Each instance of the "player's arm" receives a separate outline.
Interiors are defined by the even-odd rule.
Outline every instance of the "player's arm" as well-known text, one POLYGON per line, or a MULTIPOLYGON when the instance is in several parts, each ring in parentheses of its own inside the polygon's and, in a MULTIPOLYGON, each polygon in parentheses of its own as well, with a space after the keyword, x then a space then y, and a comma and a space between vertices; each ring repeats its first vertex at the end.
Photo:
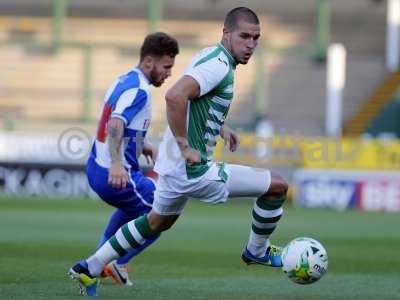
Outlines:
POLYGON ((128 180, 128 174, 123 165, 123 161, 121 147, 123 139, 124 128, 125 126, 124 122, 121 118, 113 117, 107 122, 107 136, 109 148, 111 159, 111 165, 109 169, 108 183, 115 188, 125 188, 128 180))
POLYGON ((224 124, 221 128, 220 135, 224 141, 226 146, 226 144, 227 144, 230 151, 232 152, 236 151, 239 144, 239 140, 238 137, 234 131, 226 125, 224 124))
POLYGON ((167 119, 170 128, 176 139, 178 145, 183 155, 189 164, 200 162, 200 153, 196 150, 190 147, 187 138, 186 121, 186 117, 188 100, 196 98, 199 94, 200 89, 198 83, 190 76, 185 75, 175 83, 168 91, 165 96, 166 102, 167 119))
POLYGON ((188 100, 193 100, 208 93, 218 85, 223 79, 229 70, 228 64, 223 57, 219 57, 219 56, 199 64, 194 64, 188 68, 184 76, 166 93, 167 109, 167 117, 169 125, 177 141, 179 148, 189 164, 191 163, 200 162, 200 152, 190 147, 187 139, 186 116, 188 100))
POLYGON ((142 153, 145 157, 148 163, 148 164, 153 163, 154 164, 157 158, 157 151, 156 147, 145 141, 143 145, 142 153))
POLYGON ((111 115, 111 118, 107 124, 107 135, 111 159, 111 165, 109 171, 108 183, 115 188, 125 188, 129 178, 128 174, 123 165, 123 152, 121 148, 123 140, 124 132, 125 127, 129 125, 138 112, 142 110, 146 103, 147 99, 147 93, 139 92, 139 88, 131 88, 122 93, 116 103, 111 115))

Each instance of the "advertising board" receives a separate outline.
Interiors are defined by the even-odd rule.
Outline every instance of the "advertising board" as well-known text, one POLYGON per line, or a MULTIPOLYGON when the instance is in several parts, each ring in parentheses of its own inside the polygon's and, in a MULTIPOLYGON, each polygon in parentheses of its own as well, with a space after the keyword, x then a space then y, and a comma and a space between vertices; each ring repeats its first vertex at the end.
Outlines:
POLYGON ((300 169, 295 172, 293 184, 295 193, 294 201, 296 205, 307 207, 325 207, 340 210, 354 208, 369 211, 400 211, 400 172, 390 171, 365 171, 335 170, 311 169, 300 169))

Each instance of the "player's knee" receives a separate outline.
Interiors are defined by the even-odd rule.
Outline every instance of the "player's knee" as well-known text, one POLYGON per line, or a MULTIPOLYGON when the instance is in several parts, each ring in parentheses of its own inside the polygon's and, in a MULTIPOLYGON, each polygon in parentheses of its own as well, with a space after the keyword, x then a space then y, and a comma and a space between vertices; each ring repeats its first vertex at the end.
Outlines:
POLYGON ((165 231, 168 230, 173 226, 174 222, 168 221, 163 223, 162 223, 160 227, 161 231, 165 231))
POLYGON ((160 233, 167 230, 171 228, 175 222, 176 218, 173 217, 175 216, 164 216, 152 213, 151 212, 148 216, 149 225, 151 229, 154 233, 160 233))
POLYGON ((149 225, 151 229, 154 233, 160 233, 170 228, 166 226, 165 222, 158 220, 149 220, 149 225))
POLYGON ((274 172, 271 172, 271 183, 266 195, 269 196, 281 197, 286 196, 288 189, 288 184, 284 178, 278 174, 274 172))

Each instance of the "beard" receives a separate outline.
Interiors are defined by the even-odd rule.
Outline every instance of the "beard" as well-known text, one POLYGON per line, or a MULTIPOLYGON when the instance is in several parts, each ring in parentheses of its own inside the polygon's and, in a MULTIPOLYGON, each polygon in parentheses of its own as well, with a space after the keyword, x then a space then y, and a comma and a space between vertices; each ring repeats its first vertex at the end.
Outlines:
POLYGON ((240 55, 238 54, 233 56, 236 61, 238 65, 239 64, 246 65, 249 61, 251 59, 252 55, 248 56, 250 57, 245 56, 245 54, 240 55))
POLYGON ((245 58, 244 58, 238 62, 240 63, 238 64, 246 65, 248 63, 250 58, 249 59, 245 58))
POLYGON ((155 67, 154 66, 150 73, 150 82, 153 86, 158 87, 162 85, 163 81, 161 81, 159 77, 155 67))

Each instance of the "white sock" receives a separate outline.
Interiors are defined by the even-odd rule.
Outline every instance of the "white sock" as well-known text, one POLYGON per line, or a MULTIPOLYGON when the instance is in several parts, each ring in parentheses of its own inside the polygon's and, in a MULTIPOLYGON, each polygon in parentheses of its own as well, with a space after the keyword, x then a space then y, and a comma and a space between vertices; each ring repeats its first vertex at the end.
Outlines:
POLYGON ((261 257, 265 255, 267 249, 270 245, 269 238, 270 235, 276 227, 277 223, 283 212, 282 207, 275 209, 271 210, 263 209, 256 203, 254 203, 252 215, 252 227, 250 233, 248 242, 247 247, 251 254, 257 257, 261 257))
POLYGON ((89 272, 94 276, 99 277, 104 268, 106 264, 107 264, 113 260, 120 257, 117 252, 113 249, 109 242, 107 242, 97 250, 95 254, 91 256, 86 260, 88 265, 89 272))
POLYGON ((251 252, 250 253, 256 257, 263 257, 266 253, 266 251, 270 244, 270 242, 268 238, 257 234, 252 231, 250 233, 249 240, 247 245, 247 249, 251 252))

